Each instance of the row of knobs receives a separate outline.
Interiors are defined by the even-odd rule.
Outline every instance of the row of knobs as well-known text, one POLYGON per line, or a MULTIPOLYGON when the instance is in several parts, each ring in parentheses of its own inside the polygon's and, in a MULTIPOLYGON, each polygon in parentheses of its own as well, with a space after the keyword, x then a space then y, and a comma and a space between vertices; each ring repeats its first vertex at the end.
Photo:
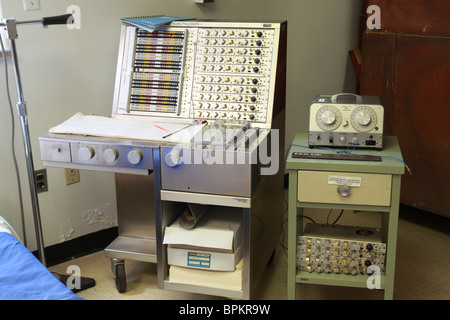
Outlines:
MULTIPOLYGON (((143 152, 139 149, 134 149, 129 151, 127 155, 127 159, 131 164, 136 165, 140 163, 143 159, 143 152)), ((96 154, 95 149, 89 146, 82 146, 79 151, 79 158, 83 161, 87 161, 93 158, 96 154)), ((104 160, 108 163, 112 163, 118 159, 119 155, 119 151, 116 148, 112 147, 103 151, 103 156, 104 160)))

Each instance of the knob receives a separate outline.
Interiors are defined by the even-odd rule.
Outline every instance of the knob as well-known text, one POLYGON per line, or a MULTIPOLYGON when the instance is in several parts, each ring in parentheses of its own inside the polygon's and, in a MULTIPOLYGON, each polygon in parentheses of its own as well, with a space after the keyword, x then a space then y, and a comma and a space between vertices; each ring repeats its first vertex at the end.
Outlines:
POLYGON ((79 158, 84 161, 87 161, 93 158, 95 154, 95 150, 92 147, 88 146, 84 146, 80 148, 79 153, 79 158))
POLYGON ((370 114, 366 111, 362 111, 358 113, 357 112, 356 118, 357 122, 361 125, 365 126, 369 124, 371 122, 371 118, 370 114))
POLYGON ((173 150, 166 154, 165 159, 165 163, 170 167, 175 167, 182 163, 182 159, 180 153, 177 151, 173 150))
POLYGON ((127 156, 128 161, 132 164, 135 165, 142 161, 143 157, 143 154, 141 150, 139 149, 135 149, 131 151, 130 151, 127 156))
POLYGON ((327 110, 322 113, 321 118, 322 122, 329 125, 335 122, 336 118, 336 117, 333 111, 327 110))
POLYGON ((117 149, 113 147, 107 149, 103 152, 103 156, 106 162, 111 163, 117 160, 119 154, 117 149))
POLYGON ((350 195, 350 188, 349 186, 341 185, 339 187, 338 185, 337 192, 338 194, 343 197, 349 197, 350 195))

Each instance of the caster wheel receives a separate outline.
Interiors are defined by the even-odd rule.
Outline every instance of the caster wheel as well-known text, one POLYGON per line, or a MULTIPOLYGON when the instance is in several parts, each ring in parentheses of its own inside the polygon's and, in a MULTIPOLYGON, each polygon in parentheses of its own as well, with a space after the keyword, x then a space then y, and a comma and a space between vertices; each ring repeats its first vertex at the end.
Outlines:
POLYGON ((118 292, 122 293, 126 291, 126 277, 124 264, 117 264, 115 267, 115 282, 118 292))

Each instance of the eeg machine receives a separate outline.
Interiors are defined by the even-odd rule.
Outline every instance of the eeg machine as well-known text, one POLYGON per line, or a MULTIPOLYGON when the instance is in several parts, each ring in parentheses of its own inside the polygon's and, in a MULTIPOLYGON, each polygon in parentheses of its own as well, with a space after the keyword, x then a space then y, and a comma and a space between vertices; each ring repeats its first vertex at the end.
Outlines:
MULTIPOLYGON (((110 118, 99 120, 114 123, 104 128, 118 129, 115 123, 131 125, 131 135, 109 132, 91 133, 92 125, 86 131, 52 130, 40 138, 41 158, 45 166, 115 172, 119 236, 105 250, 105 255, 110 259, 119 292, 126 291, 125 259, 156 263, 159 288, 215 295, 249 300, 262 276, 265 268, 273 256, 277 241, 283 201, 282 168, 277 166, 283 163, 284 153, 286 50, 287 23, 278 21, 248 22, 237 22, 210 20, 183 20, 160 26, 150 31, 130 23, 122 22, 112 113, 110 118), (189 203, 202 204, 242 212, 242 237, 243 251, 242 288, 235 290, 208 285, 187 284, 171 281, 166 247, 163 243, 165 228, 175 220, 189 203), (147 133, 138 137, 134 135, 141 131, 147 133)), ((96 121, 95 117, 79 116, 76 121, 96 121)))

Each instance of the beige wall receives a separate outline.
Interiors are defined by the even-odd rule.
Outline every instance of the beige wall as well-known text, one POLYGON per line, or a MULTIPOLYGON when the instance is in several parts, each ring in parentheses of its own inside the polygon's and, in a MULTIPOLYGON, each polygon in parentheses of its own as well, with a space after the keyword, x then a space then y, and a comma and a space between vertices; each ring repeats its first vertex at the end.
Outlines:
MULTIPOLYGON (((349 66, 348 50, 357 46, 359 13, 361 9, 360 0, 218 0, 213 3, 197 4, 192 0, 40 0, 42 10, 24 12, 21 0, 1 0, 4 17, 13 17, 20 21, 65 13, 69 5, 78 5, 81 11, 81 30, 69 30, 63 26, 56 26, 45 29, 39 26, 19 26, 19 38, 17 42, 25 99, 27 103, 36 169, 42 168, 37 138, 53 126, 65 120, 78 111, 88 114, 109 115, 111 111, 120 27, 119 18, 127 16, 161 14, 201 18, 249 20, 288 20, 288 52, 286 145, 289 145, 295 132, 308 130, 309 105, 313 96, 320 93, 335 93, 354 90, 355 76, 349 66)), ((45 245, 47 246, 113 226, 117 224, 114 184, 114 174, 108 173, 81 171, 81 182, 66 187, 62 169, 48 168, 49 192, 39 194, 45 245)), ((4 83, 3 60, 0 64, 0 147, 0 213, 21 234, 19 204, 11 155, 10 134, 11 126, 4 83)), ((20 169, 26 216, 27 236, 30 250, 36 249, 22 138, 18 119, 16 115, 16 147, 20 169)), ((10 76, 13 105, 15 109, 16 97, 14 79, 10 76)))

